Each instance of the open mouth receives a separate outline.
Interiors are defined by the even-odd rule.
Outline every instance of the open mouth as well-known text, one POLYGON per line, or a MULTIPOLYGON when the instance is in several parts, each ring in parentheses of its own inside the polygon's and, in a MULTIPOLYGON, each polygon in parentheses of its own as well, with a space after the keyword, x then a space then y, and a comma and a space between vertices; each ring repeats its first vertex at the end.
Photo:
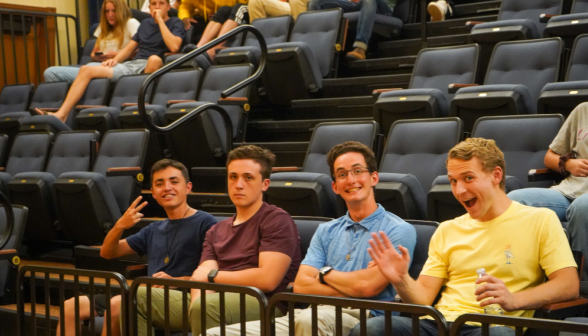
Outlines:
POLYGON ((351 193, 359 190, 362 188, 357 187, 356 188, 352 188, 345 191, 348 193, 351 193))
POLYGON ((169 194, 164 195, 162 198, 165 199, 170 199, 174 197, 176 195, 169 194))
POLYGON ((471 208, 472 207, 476 204, 477 200, 477 198, 476 197, 465 200, 463 202, 467 208, 471 208))

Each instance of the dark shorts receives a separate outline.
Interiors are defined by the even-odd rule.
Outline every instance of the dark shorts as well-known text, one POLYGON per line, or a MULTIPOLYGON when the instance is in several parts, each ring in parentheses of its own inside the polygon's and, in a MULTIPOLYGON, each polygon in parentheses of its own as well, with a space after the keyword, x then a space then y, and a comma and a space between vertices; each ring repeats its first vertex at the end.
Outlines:
POLYGON ((109 298, 104 294, 98 294, 94 295, 94 305, 95 311, 97 316, 103 317, 107 308, 107 305, 110 305, 110 298, 109 298))
POLYGON ((228 20, 232 20, 239 24, 249 24, 249 18, 248 7, 241 3, 239 3, 234 6, 223 6, 218 9, 211 19, 211 21, 217 22, 222 24, 228 20))

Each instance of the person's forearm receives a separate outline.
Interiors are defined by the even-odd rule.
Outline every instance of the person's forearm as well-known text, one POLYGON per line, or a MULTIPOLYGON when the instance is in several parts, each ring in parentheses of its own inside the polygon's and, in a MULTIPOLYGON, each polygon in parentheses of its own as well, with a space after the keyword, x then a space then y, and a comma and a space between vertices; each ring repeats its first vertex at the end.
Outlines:
POLYGON ((350 272, 342 272, 333 270, 324 277, 325 282, 330 286, 341 292, 353 297, 362 298, 372 297, 378 295, 389 284, 388 280, 383 277, 377 267, 371 267, 371 268, 350 272))
POLYGON ((277 280, 271 279, 268 275, 268 271, 261 268, 250 268, 250 269, 235 271, 219 271, 214 279, 215 283, 228 284, 235 285, 256 287, 265 293, 275 290, 280 283, 282 279, 277 280))
POLYGON ((176 36, 173 34, 171 32, 165 24, 165 23, 162 19, 159 23, 159 25, 163 40, 170 52, 178 52, 181 45, 182 40, 180 37, 176 36))
POLYGON ((304 277, 302 278, 299 276, 294 284, 294 293, 302 294, 315 295, 329 296, 338 297, 347 297, 349 296, 340 292, 331 286, 320 283, 319 279, 314 278, 310 277, 304 277))
POLYGON ((110 259, 116 257, 118 250, 119 241, 124 231, 123 229, 120 229, 115 225, 108 233, 104 240, 100 253, 101 257, 106 259, 110 259))
POLYGON ((538 309, 542 307, 546 304, 552 303, 569 301, 578 298, 579 294, 579 281, 577 279, 567 279, 562 278, 558 279, 550 280, 538 286, 520 292, 514 293, 516 305, 516 310, 525 310, 538 309))
POLYGON ((117 61, 117 63, 121 63, 127 60, 133 52, 135 49, 136 48, 125 47, 119 52, 118 53, 113 59, 117 61))
POLYGON ((431 305, 436 297, 437 291, 433 297, 428 297, 427 293, 431 291, 424 286, 424 285, 417 281, 413 279, 407 274, 404 277, 402 282, 393 285, 403 302, 407 303, 425 305, 431 305))

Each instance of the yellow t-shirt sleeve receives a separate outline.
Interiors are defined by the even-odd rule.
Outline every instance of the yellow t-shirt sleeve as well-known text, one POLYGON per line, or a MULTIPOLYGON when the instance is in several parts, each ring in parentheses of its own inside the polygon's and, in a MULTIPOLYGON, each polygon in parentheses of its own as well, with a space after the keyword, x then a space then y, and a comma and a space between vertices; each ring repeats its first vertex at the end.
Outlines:
POLYGON ((426 262, 421 272, 421 275, 424 275, 448 279, 448 267, 447 258, 439 253, 439 251, 443 251, 444 237, 443 230, 440 226, 433 235, 430 242, 429 247, 428 257, 426 262))
POLYGON ((189 0, 183 0, 180 5, 178 9, 178 18, 182 20, 187 18, 191 18, 194 12, 195 8, 194 4, 189 0))
POLYGON ((574 259, 567 239, 557 216, 553 211, 545 211, 546 213, 544 217, 545 222, 542 229, 539 261, 542 268, 547 276, 556 271, 568 267, 578 267, 574 259))

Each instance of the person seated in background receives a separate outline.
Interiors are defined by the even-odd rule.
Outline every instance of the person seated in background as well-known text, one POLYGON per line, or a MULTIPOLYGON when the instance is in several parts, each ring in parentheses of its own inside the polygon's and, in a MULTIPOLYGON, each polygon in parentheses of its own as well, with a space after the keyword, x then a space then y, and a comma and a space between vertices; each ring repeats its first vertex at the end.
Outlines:
POLYGON ((129 43, 114 58, 104 61, 101 66, 83 66, 72 84, 64 102, 56 113, 46 113, 40 109, 34 109, 39 114, 53 115, 64 123, 70 112, 83 95, 90 81, 94 78, 111 78, 115 81, 122 76, 143 73, 150 73, 160 68, 163 64, 162 58, 166 52, 177 52, 181 46, 185 31, 180 20, 176 18, 170 18, 167 14, 170 7, 168 0, 150 0, 151 13, 153 18, 143 21, 140 25, 137 32, 129 43), (136 50, 137 51, 133 59, 125 62, 136 50))
MULTIPOLYGON (((375 201, 374 188, 379 181, 375 156, 372 150, 358 142, 350 141, 333 147, 327 155, 327 159, 333 181, 332 186, 334 192, 342 197, 348 208, 347 215, 319 226, 311 241, 308 251, 300 267, 294 285, 294 292, 304 294, 343 297, 352 297, 386 301, 393 301, 396 294, 393 287, 378 269, 369 256, 367 250, 370 234, 382 231, 398 246, 403 246, 411 256, 416 243, 416 231, 414 227, 386 210, 375 201)), ((335 335, 335 307, 320 305, 318 309, 318 335, 335 335)), ((299 336, 312 335, 312 309, 308 308, 303 310, 295 309, 295 334, 299 336)), ((359 309, 343 309, 342 320, 342 335, 347 336, 349 332, 359 321, 360 313, 359 309)), ((275 319, 276 336, 289 336, 289 316, 275 319)), ((246 323, 247 335, 260 335, 260 320, 246 323)), ((234 324, 226 328, 227 336, 240 336, 240 324, 234 324)), ((220 328, 207 329, 207 336, 221 336, 220 328)), ((382 316, 384 311, 372 310, 370 316, 382 316)))
MULTIPOLYGON (((214 225, 206 234, 200 265, 195 269, 190 280, 194 281, 257 287, 269 298, 275 293, 283 292, 289 283, 294 280, 301 259, 299 237, 297 227, 290 215, 280 208, 263 202, 263 193, 269 186, 269 179, 276 156, 268 150, 252 145, 234 148, 227 156, 228 194, 236 209, 235 215, 214 225)), ((200 290, 191 290, 190 322, 193 335, 199 335, 201 331, 201 324, 211 327, 220 326, 220 295, 216 293, 207 293, 205 307, 201 307, 200 290), (201 311, 205 310, 206 321, 201 321, 201 311)), ((240 294, 226 293, 224 297, 226 323, 237 323, 240 318, 240 294)), ((138 311, 138 335, 147 335, 147 313, 148 307, 144 289, 138 293, 137 303, 138 311)), ((169 300, 170 330, 182 330, 183 304, 182 300, 169 300)), ((254 297, 246 296, 245 303, 246 307, 245 316, 248 321, 260 319, 258 302, 254 297)), ((153 326, 165 327, 165 319, 163 315, 153 317, 153 326)), ((277 316, 282 316, 284 307, 276 310, 277 316)))
MULTIPOLYGON (((200 47, 213 40, 227 33, 242 24, 249 24, 249 19, 248 6, 242 3, 238 3, 233 6, 221 6, 208 23, 196 47, 200 47)), ((216 50, 223 48, 224 42, 206 51, 211 63, 216 55, 216 50)))
POLYGON ((310 11, 327 9, 332 8, 342 8, 345 13, 360 11, 360 15, 357 25, 355 41, 353 45, 354 50, 347 53, 346 57, 348 61, 363 60, 366 58, 366 53, 368 49, 369 40, 370 40, 375 22, 375 18, 376 14, 392 16, 394 8, 396 4, 396 0, 357 0, 353 1, 349 0, 311 0, 308 7, 310 11))
MULTIPOLYGON (((145 0, 140 10, 135 9, 131 9, 133 17, 142 22, 143 20, 151 18, 151 13, 149 8, 150 0, 145 0)), ((178 17, 178 9, 180 5, 181 1, 179 0, 170 0, 169 2, 171 7, 168 12, 168 17, 178 17)))
POLYGON ((284 0, 250 0, 248 5, 249 9, 250 23, 257 19, 276 16, 291 15, 295 21, 299 15, 307 10, 309 0, 292 0, 288 1, 284 0))
MULTIPOLYGON (((148 275, 157 278, 171 278, 188 280, 199 262, 206 233, 216 222, 212 215, 192 208, 187 204, 187 197, 192 187, 186 167, 178 161, 163 159, 154 164, 151 171, 152 191, 153 197, 166 212, 168 219, 155 222, 141 229, 138 233, 123 239, 121 237, 124 231, 130 229, 140 221, 143 215, 140 211, 146 206, 147 202, 140 203, 141 195, 136 199, 108 233, 101 248, 101 257, 108 259, 116 258, 134 253, 148 256, 148 275)), ((80 320, 86 320, 95 316, 104 316, 106 305, 111 305, 111 330, 113 336, 121 335, 120 322, 121 296, 110 298, 103 295, 94 295, 95 312, 91 314, 89 296, 79 296, 79 312, 80 320)), ((59 322, 65 324, 65 336, 75 335, 75 297, 64 302, 65 320, 59 322)), ((161 300, 161 306, 154 306, 154 314, 163 314, 163 292, 153 288, 153 301, 161 300)), ((171 296, 179 294, 180 300, 182 292, 170 291, 171 296)), ((61 331, 59 323, 56 329, 58 336, 61 331)), ((106 335, 107 328, 103 326, 102 335, 106 335)))
MULTIPOLYGON (((217 17, 216 21, 212 20, 215 13, 225 6, 232 7, 239 3, 243 4, 247 4, 247 0, 209 0, 205 1, 201 0, 182 0, 178 10, 178 17, 183 21, 184 27, 187 31, 190 27, 194 27, 191 43, 196 44, 203 36, 208 23, 212 21, 220 24, 217 28, 216 36, 222 25, 229 17, 232 11, 223 10, 222 17, 217 17)), ((211 40, 214 38, 207 37, 211 40)))
MULTIPOLYGON (((90 56, 94 60, 86 65, 90 66, 98 66, 102 62, 115 57, 130 41, 137 31, 140 24, 137 20, 131 17, 131 11, 124 0, 105 0, 102 5, 100 17, 100 24, 93 34, 97 39, 93 50, 90 56)), ((76 66, 53 66, 46 69, 44 73, 44 81, 49 82, 64 81, 73 82, 80 71, 80 67, 76 66)))
POLYGON ((544 163, 546 167, 561 173, 565 178, 561 183, 550 188, 526 188, 513 191, 507 195, 510 199, 529 206, 549 208, 555 212, 561 222, 568 222, 567 230, 571 238, 572 250, 581 251, 585 257, 581 287, 581 293, 588 293, 588 160, 588 143, 586 139, 588 132, 588 103, 582 103, 575 108, 568 117, 549 147, 544 159, 544 163))
MULTIPOLYGON (((459 143, 449 151, 446 164, 453 195, 466 208, 467 214, 442 223, 431 238, 428 258, 417 280, 412 279, 408 273, 410 258, 409 251, 399 246, 400 254, 384 233, 374 234, 369 252, 378 268, 391 283, 405 303, 425 305, 432 305, 442 287, 441 297, 435 306, 449 323, 465 313, 483 313, 505 315, 516 317, 532 317, 535 310, 546 304, 571 300, 578 297, 579 287, 576 264, 564 232, 555 213, 551 210, 529 207, 510 200, 505 193, 505 165, 504 156, 493 140, 470 138, 459 143)), ((412 336, 412 317, 392 316, 392 331, 395 336, 412 336)), ((367 320, 367 335, 381 335, 385 333, 385 321, 383 316, 367 320)), ((437 324, 433 319, 420 319, 419 332, 422 336, 438 335, 437 324)), ((491 336, 515 336, 515 330, 504 326, 493 326, 488 329, 491 336)), ((465 325, 460 335, 474 336, 483 334, 480 325, 465 325)), ((352 336, 360 335, 359 324, 350 332, 352 336)))

